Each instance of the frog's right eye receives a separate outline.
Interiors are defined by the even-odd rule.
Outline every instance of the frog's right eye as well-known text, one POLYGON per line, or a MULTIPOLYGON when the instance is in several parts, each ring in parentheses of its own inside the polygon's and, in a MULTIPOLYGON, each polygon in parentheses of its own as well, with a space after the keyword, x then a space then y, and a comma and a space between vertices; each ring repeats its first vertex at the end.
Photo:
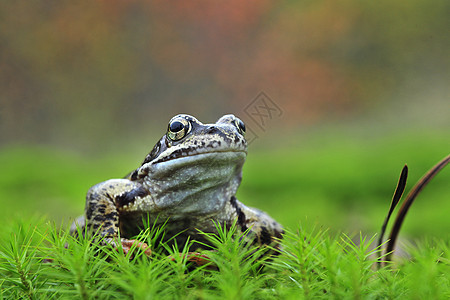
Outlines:
POLYGON ((177 141, 181 139, 187 135, 190 131, 191 129, 191 125, 189 121, 183 118, 179 117, 171 120, 168 126, 167 135, 167 137, 173 141, 177 141))

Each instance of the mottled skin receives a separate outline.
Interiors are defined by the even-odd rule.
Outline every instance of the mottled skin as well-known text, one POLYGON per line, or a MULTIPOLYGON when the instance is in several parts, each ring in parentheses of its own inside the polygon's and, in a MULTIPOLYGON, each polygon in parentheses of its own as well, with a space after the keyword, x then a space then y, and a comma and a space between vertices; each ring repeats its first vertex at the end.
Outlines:
MULTIPOLYGON (((82 225, 86 224, 89 230, 98 232, 105 237, 105 241, 114 245, 119 233, 124 251, 128 252, 133 241, 128 238, 138 233, 144 218, 161 223, 166 222, 166 238, 177 234, 176 241, 183 244, 188 237, 205 242, 198 231, 217 233, 213 221, 229 225, 237 220, 238 229, 243 232, 250 228, 248 237, 254 244, 277 244, 283 233, 282 227, 264 212, 244 205, 236 199, 235 194, 242 177, 242 168, 247 154, 247 143, 244 137, 245 129, 244 123, 233 115, 225 115, 214 124, 203 124, 190 115, 177 115, 169 122, 168 131, 158 142, 139 167, 124 179, 111 179, 93 186, 87 193, 85 217, 78 220, 77 224, 82 225)), ((150 254, 147 244, 141 243, 137 245, 150 254)))

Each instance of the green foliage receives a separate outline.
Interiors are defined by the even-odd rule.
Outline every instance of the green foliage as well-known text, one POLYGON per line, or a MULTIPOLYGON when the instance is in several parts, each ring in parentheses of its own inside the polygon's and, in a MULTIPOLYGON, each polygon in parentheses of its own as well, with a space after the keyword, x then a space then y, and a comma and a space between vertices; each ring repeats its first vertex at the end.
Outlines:
POLYGON ((2 239, 0 253, 1 258, 0 263, 0 268, 2 275, 2 281, 0 282, 2 289, 2 293, 10 295, 16 298, 27 298, 31 299, 35 298, 36 290, 40 289, 44 283, 39 281, 38 277, 41 273, 42 269, 39 262, 36 245, 42 244, 42 239, 36 233, 36 224, 27 224, 23 222, 17 222, 10 232, 9 239, 2 239))
POLYGON ((229 230, 217 223, 218 235, 204 233, 215 249, 211 252, 207 254, 209 256, 213 266, 217 266, 220 272, 212 272, 210 279, 211 284, 217 288, 212 295, 220 299, 239 299, 258 298, 259 291, 264 285, 265 281, 259 271, 265 261, 264 254, 268 249, 252 247, 248 245, 245 236, 248 232, 236 234, 236 223, 234 223, 229 230))
MULTIPOLYGON (((233 225, 229 230, 218 226, 218 235, 204 234, 214 246, 214 251, 203 251, 209 258, 214 268, 209 265, 195 267, 187 259, 189 251, 195 250, 195 243, 189 240, 182 250, 173 245, 164 243, 155 248, 150 258, 137 251, 132 257, 87 237, 74 238, 61 229, 43 219, 26 222, 18 220, 3 230, 0 242, 0 275, 1 297, 7 299, 75 298, 84 299, 126 298, 143 299, 163 298, 176 299, 268 299, 274 298, 293 299, 315 299, 322 298, 347 299, 447 299, 450 295, 450 262, 449 258, 450 240, 446 239, 424 241, 409 249, 410 258, 401 260, 392 265, 376 268, 378 249, 373 249, 373 239, 362 236, 351 238, 346 235, 331 235, 327 230, 317 229, 307 232, 300 226, 294 231, 288 231, 285 236, 281 253, 270 257, 261 256, 268 249, 257 249, 246 244, 233 225), (169 250, 170 256, 166 255, 164 250, 169 250)), ((161 233, 161 229, 153 228, 142 233, 138 238, 142 241, 151 241, 161 233)))

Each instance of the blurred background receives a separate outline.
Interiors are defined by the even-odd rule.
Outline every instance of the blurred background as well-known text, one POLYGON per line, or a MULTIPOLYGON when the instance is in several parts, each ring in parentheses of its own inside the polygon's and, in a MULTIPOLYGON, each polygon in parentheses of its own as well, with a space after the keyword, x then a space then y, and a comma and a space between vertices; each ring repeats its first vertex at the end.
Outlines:
MULTIPOLYGON (((85 193, 90 186, 110 178, 120 178, 137 167, 165 130, 171 117, 179 113, 192 114, 205 123, 215 122, 222 115, 233 112, 247 124, 250 145, 243 182, 237 195, 241 201, 267 211, 287 227, 294 228, 300 223, 337 231, 375 233, 381 226, 402 167, 407 162, 410 168, 409 188, 433 165, 450 152, 449 54, 450 2, 442 0, 381 1, 268 1, 145 1, 141 0, 77 1, 7 1, 0 1, 0 193, 2 222, 38 215, 65 224, 83 212, 85 193)), ((444 169, 419 197, 408 214, 403 235, 415 237, 449 235, 450 170, 444 169)))

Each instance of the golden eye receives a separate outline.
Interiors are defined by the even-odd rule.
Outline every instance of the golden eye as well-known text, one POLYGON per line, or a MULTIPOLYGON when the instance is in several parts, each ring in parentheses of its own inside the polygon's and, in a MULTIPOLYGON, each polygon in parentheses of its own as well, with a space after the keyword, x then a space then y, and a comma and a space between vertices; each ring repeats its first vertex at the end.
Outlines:
POLYGON ((235 126, 236 126, 238 130, 241 135, 244 135, 246 131, 246 128, 244 122, 237 118, 234 120, 235 126))
POLYGON ((179 117, 180 118, 175 118, 171 120, 168 126, 167 134, 168 138, 172 140, 173 141, 177 141, 181 139, 187 135, 190 131, 191 130, 191 126, 190 122, 183 118, 179 117))

